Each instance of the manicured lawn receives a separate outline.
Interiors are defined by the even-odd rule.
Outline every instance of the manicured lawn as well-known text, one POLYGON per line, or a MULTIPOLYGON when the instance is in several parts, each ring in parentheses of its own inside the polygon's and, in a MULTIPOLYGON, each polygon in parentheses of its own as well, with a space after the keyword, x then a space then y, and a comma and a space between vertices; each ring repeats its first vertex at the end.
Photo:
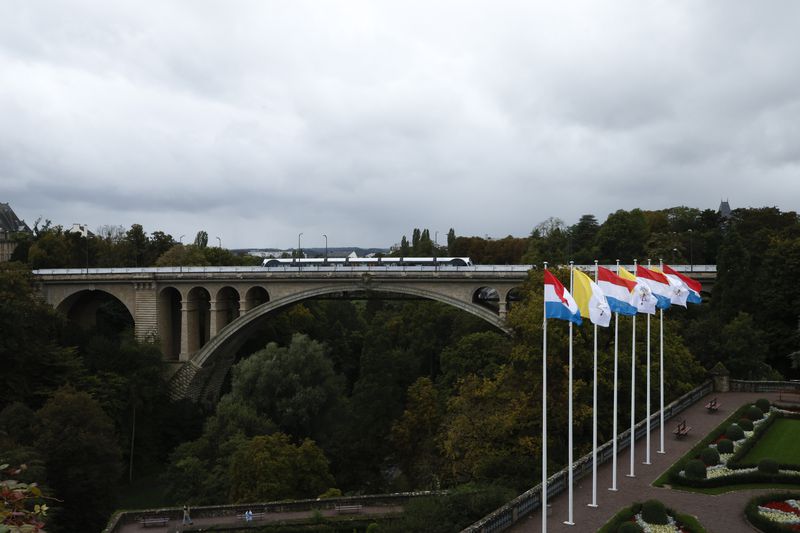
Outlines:
POLYGON ((787 464, 800 465, 800 420, 780 418, 774 421, 773 425, 765 432, 747 455, 741 461, 748 464, 757 464, 761 459, 770 458, 781 464, 787 464))

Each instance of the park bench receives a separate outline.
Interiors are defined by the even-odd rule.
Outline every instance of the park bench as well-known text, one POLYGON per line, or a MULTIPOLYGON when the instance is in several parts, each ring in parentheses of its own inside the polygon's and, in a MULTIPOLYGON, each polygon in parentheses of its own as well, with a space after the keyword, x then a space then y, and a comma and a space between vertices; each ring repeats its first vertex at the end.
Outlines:
POLYGON ((797 403, 800 403, 800 390, 794 389, 788 389, 779 391, 779 401, 785 401, 797 403))
POLYGON ((169 521, 169 517, 144 517, 140 519, 141 527, 166 527, 169 521))
POLYGON ((717 401, 717 398, 714 398, 704 406, 710 412, 717 411, 719 408, 721 404, 717 401))
POLYGON ((676 438, 681 438, 687 436, 690 430, 691 430, 691 426, 686 426, 686 420, 683 420, 676 428, 673 433, 675 434, 676 438))
POLYGON ((337 514, 357 514, 362 512, 363 506, 360 504, 346 505, 336 504, 334 508, 337 514))
MULTIPOLYGON (((260 521, 265 519, 265 513, 263 512, 252 512, 251 515, 251 520, 254 521, 260 521)), ((242 513, 237 515, 237 519, 243 521, 247 521, 246 513, 242 513)))

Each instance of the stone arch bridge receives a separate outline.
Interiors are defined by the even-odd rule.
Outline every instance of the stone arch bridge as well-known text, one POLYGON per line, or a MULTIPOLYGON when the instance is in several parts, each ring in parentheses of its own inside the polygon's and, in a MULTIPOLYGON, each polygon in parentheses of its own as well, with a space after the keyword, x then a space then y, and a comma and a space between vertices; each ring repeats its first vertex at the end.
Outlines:
POLYGON ((504 330, 509 301, 514 299, 514 291, 527 279, 528 265, 481 266, 343 267, 200 267, 77 269, 36 270, 33 274, 40 292, 48 303, 71 318, 86 325, 94 325, 98 310, 109 302, 120 302, 130 315, 137 339, 158 339, 165 359, 171 366, 170 391, 173 397, 213 402, 238 350, 251 331, 274 310, 306 299, 323 297, 358 298, 388 294, 439 301, 471 313, 504 330))

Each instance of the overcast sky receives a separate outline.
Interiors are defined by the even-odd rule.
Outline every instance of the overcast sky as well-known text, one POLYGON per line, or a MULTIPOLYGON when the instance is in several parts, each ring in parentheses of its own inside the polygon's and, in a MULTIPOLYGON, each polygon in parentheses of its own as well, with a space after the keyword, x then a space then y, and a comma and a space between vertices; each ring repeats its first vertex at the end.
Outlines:
POLYGON ((389 246, 416 227, 426 227, 442 241, 450 226, 460 235, 524 236, 550 215, 574 224, 583 213, 593 213, 601 222, 616 209, 656 209, 679 205, 717 209, 721 198, 729 198, 732 207, 777 206, 784 210, 800 210, 800 1, 577 1, 314 1, 58 1, 4 0, 0 22, 0 197, 31 225, 40 215, 56 224, 143 225, 146 231, 163 230, 188 243, 201 228, 228 247, 294 247, 301 231, 303 247, 330 245, 389 246))

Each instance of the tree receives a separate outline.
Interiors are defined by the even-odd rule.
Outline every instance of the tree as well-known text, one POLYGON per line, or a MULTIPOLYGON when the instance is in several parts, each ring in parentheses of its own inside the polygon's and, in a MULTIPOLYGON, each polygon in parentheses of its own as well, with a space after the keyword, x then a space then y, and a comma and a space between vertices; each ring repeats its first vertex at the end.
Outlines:
POLYGON ((410 254, 411 248, 407 239, 404 235, 401 240, 400 249, 400 256, 403 257, 408 257, 410 254))
POLYGON ((610 214, 598 231, 596 242, 598 249, 599 261, 606 263, 612 263, 617 259, 624 261, 630 261, 634 259, 646 260, 645 249, 649 234, 648 224, 643 212, 637 208, 630 211, 620 210, 610 214))
POLYGON ((599 225, 594 215, 590 214, 582 215, 578 223, 571 227, 569 231, 571 242, 572 257, 575 262, 579 264, 589 264, 596 258, 595 241, 596 236, 599 230, 599 225))
POLYGON ((288 347, 283 348, 274 343, 268 344, 266 348, 253 354, 233 367, 231 397, 236 401, 254 406, 257 411, 272 420, 284 431, 296 437, 303 437, 317 434, 325 416, 339 400, 344 391, 344 380, 336 373, 323 345, 305 335, 295 334, 288 347))
POLYGON ((174 246, 160 256, 156 262, 156 266, 207 266, 209 263, 202 249, 195 245, 183 245, 179 244, 174 246))
POLYGON ((198 248, 203 249, 207 247, 208 243, 208 234, 205 230, 200 230, 197 234, 194 241, 194 245, 198 248))
POLYGON ((230 469, 231 484, 229 497, 232 502, 246 502, 310 498, 320 495, 334 484, 334 480, 330 473, 328 460, 313 441, 306 439, 298 446, 292 444, 289 436, 280 433, 267 436, 257 436, 242 443, 233 454, 230 469))
POLYGON ((35 444, 45 457, 49 480, 57 497, 63 501, 63 513, 59 524, 62 529, 71 531, 84 530, 100 531, 115 505, 117 482, 120 471, 120 452, 117 446, 112 422, 97 402, 86 393, 67 387, 57 391, 37 413, 41 423, 41 429, 35 444))
POLYGON ((454 229, 450 228, 447 235, 447 241, 448 255, 454 256, 454 248, 456 236, 454 229))
POLYGON ((148 238, 141 225, 139 224, 133 224, 126 234, 125 240, 130 248, 134 266, 144 266, 144 255, 146 251, 148 243, 148 238))

